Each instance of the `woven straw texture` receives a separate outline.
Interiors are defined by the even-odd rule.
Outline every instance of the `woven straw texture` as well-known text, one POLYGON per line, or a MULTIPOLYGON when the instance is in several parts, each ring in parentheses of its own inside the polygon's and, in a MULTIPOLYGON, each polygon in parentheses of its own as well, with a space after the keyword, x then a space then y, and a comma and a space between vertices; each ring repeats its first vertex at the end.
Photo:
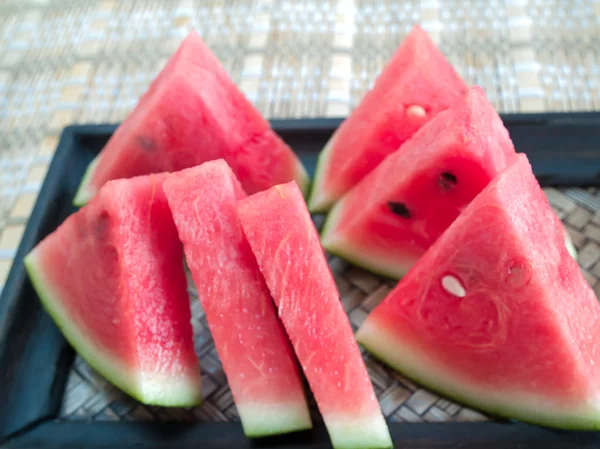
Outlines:
MULTIPOLYGON (((0 0, 0 288, 7 275, 16 249, 58 141, 60 130, 67 124, 121 121, 192 26, 201 34, 248 97, 270 118, 345 116, 356 105, 389 56, 416 21, 422 24, 469 83, 482 85, 499 112, 573 111, 600 109, 600 0, 489 0, 446 1, 426 0, 151 0, 144 1, 38 0, 0 0)), ((235 420, 238 416, 198 300, 191 295, 196 347, 203 373, 204 406, 194 409, 165 409, 143 406, 117 391, 78 358, 70 374, 61 414, 64 419, 125 420, 235 420)), ((364 355, 385 416, 394 421, 471 421, 489 419, 431 393, 364 355)), ((580 253, 579 261, 588 281, 600 294, 600 191, 596 189, 546 189, 549 199, 565 223, 580 253)), ((349 266, 338 259, 330 259, 342 299, 353 325, 357 327, 394 284, 349 266)))

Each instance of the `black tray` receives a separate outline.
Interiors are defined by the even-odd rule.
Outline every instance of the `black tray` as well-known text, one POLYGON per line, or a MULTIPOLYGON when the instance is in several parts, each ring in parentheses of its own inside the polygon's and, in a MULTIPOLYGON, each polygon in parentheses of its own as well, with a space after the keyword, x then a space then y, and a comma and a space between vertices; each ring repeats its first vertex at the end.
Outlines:
MULTIPOLYGON (((63 132, 60 142, 26 229, 0 300, 0 443, 9 448, 171 448, 321 448, 330 447, 325 429, 321 426, 312 431, 281 437, 252 441, 245 437, 238 423, 138 423, 116 422, 112 423, 60 421, 57 417, 74 353, 43 309, 26 275, 22 261, 33 246, 62 222, 75 209, 70 204, 87 165, 100 150, 115 129, 115 125, 68 126, 63 132)), ((600 185, 600 113, 577 113, 572 114, 514 115, 502 116, 518 149, 527 153, 540 182, 545 185, 600 185)), ((402 448, 442 448, 489 449, 515 447, 526 449, 540 448, 549 449, 600 447, 600 433, 586 433, 553 431, 523 424, 501 423, 479 423, 415 424, 391 423, 390 428, 395 444, 402 448)), ((340 122, 338 119, 273 120, 273 127, 295 150, 311 174, 314 169, 318 152, 340 122)))

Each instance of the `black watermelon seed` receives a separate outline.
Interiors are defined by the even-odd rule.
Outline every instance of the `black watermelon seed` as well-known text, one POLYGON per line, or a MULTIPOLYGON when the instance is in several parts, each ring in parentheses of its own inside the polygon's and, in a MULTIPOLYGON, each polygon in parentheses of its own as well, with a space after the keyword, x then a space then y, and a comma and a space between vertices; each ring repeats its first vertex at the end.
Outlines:
POLYGON ((455 175, 453 173, 449 172, 443 172, 439 177, 438 179, 438 183, 440 187, 447 190, 457 185, 457 179, 455 175))
POLYGON ((390 202, 387 203, 392 213, 404 218, 408 218, 412 217, 410 212, 404 203, 390 201, 390 202))
POLYGON ((149 137, 143 136, 137 136, 137 142, 140 147, 145 151, 149 151, 150 152, 155 150, 156 149, 156 145, 153 139, 149 137))

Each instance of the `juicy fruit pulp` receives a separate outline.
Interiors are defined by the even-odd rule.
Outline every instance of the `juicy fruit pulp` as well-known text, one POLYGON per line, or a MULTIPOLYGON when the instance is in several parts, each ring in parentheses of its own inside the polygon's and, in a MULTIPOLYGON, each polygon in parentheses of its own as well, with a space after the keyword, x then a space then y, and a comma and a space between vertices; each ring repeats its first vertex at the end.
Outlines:
POLYGON ((193 346, 187 285, 182 263, 183 256, 175 227, 161 186, 164 175, 150 176, 108 183, 89 205, 72 215, 53 233, 48 236, 26 257, 25 262, 34 286, 43 304, 70 343, 90 365, 121 389, 144 403, 168 406, 191 406, 201 403, 200 371, 193 346))
POLYGON ((300 375, 295 358, 251 249, 243 234, 236 212, 237 201, 246 197, 237 179, 223 160, 217 160, 170 175, 163 184, 195 284, 245 432, 247 436, 260 436, 277 434, 310 428, 311 422, 300 375))
POLYGON ((492 413, 544 425, 576 429, 600 429, 600 305, 565 246, 561 229, 556 226, 550 206, 535 179, 525 156, 519 155, 517 161, 495 179, 467 208, 366 320, 357 333, 358 340, 371 352, 396 369, 432 388, 458 400, 492 413))
POLYGON ((383 161, 385 157, 395 151, 422 126, 437 114, 453 105, 467 91, 467 86, 427 35, 419 26, 415 26, 398 49, 377 79, 373 88, 365 96, 359 105, 336 131, 320 155, 309 201, 309 209, 313 212, 326 212, 340 198, 383 161))
POLYGON ((279 314, 313 392, 335 448, 387 448, 393 445, 347 316, 340 301, 337 289, 320 244, 319 239, 300 191, 294 183, 287 183, 254 195, 238 203, 238 214, 244 231, 278 309, 279 314))
POLYGON ((396 279, 400 278, 437 239, 486 185, 516 157, 514 147, 501 120, 481 89, 475 86, 449 110, 441 112, 421 129, 395 153, 391 155, 344 196, 330 212, 322 234, 322 243, 327 250, 365 268, 396 279))
POLYGON ((266 121, 235 85, 217 59, 195 32, 191 32, 141 99, 136 107, 115 132, 101 153, 89 167, 74 201, 76 205, 82 205, 95 195, 101 186, 111 179, 126 178, 150 173, 176 171, 220 158, 227 161, 247 192, 253 193, 283 182, 294 180, 305 190, 308 186, 308 179, 303 167, 292 151, 277 135, 266 121))

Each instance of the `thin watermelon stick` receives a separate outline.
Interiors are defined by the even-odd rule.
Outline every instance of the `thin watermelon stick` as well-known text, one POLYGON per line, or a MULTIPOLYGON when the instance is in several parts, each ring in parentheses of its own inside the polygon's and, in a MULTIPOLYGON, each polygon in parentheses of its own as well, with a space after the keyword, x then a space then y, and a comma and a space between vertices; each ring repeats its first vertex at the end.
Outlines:
POLYGON ((236 201, 246 196, 239 182, 225 161, 219 160, 173 174, 164 183, 164 188, 198 293, 246 435, 251 437, 280 434, 310 428, 311 423, 300 374, 292 349, 277 315, 269 293, 251 250, 244 236, 236 214, 236 201))
POLYGON ((392 448, 392 441, 348 319, 340 301, 339 294, 302 195, 295 183, 291 182, 254 195, 238 203, 238 216, 278 309, 279 314, 305 373, 335 448, 392 448))

